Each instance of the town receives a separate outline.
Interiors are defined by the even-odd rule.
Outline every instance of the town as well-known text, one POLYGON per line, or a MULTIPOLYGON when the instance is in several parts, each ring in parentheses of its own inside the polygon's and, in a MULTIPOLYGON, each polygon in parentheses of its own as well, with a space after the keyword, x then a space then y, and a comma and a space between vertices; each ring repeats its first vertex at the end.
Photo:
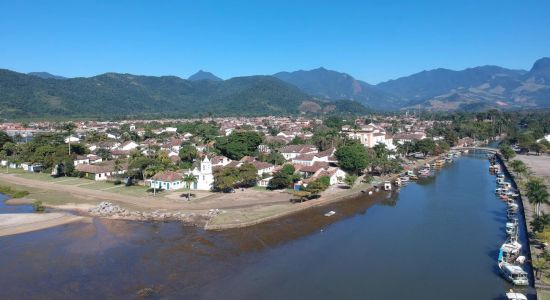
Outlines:
MULTIPOLYGON (((6 174, 0 175, 0 183, 6 182, 26 190, 37 189, 29 198, 41 205, 60 208, 71 208, 106 217, 137 219, 178 219, 203 225, 206 221, 211 228, 222 228, 252 224, 304 208, 364 192, 403 172, 421 166, 427 158, 445 154, 450 148, 486 144, 502 130, 502 124, 496 124, 495 111, 471 116, 458 127, 451 119, 409 115, 376 115, 349 118, 334 116, 323 117, 261 117, 143 120, 3 123, 0 157, 6 174), (52 200, 45 195, 60 192, 67 194, 52 200)), ((540 152, 547 148, 547 141, 533 144, 540 152)))

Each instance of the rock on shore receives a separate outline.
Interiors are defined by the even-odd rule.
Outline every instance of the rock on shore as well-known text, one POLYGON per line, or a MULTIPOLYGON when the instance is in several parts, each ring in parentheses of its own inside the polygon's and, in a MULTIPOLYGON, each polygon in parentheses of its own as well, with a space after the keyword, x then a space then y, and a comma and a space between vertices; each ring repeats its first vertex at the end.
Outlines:
POLYGON ((105 217, 146 221, 178 221, 197 225, 199 224, 203 224, 211 218, 225 212, 225 211, 217 209, 211 209, 205 213, 189 213, 178 211, 174 212, 160 209, 150 212, 130 211, 110 202, 104 201, 95 207, 88 209, 88 211, 92 216, 105 217))

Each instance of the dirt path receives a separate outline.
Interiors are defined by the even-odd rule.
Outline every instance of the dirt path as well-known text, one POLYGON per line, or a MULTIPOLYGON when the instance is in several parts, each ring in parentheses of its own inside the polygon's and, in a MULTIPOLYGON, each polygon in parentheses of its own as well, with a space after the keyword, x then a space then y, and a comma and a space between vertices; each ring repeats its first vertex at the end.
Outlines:
POLYGON ((288 203, 290 199, 290 195, 277 192, 269 192, 257 191, 250 189, 229 194, 223 194, 217 193, 208 198, 188 201, 183 197, 177 195, 186 191, 179 191, 163 195, 151 196, 132 196, 114 193, 109 191, 88 189, 80 186, 64 185, 19 177, 14 174, 0 174, 0 180, 6 182, 38 189, 70 193, 73 197, 72 203, 77 204, 93 202, 110 201, 129 204, 140 208, 151 209, 183 210, 200 211, 212 209, 234 209, 275 204, 288 203))

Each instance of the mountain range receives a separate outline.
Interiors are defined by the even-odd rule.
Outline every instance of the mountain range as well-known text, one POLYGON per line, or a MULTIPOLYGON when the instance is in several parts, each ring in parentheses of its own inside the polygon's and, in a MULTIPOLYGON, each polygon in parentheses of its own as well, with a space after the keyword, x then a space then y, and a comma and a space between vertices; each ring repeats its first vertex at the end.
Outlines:
POLYGON ((459 110, 477 111, 490 108, 511 109, 534 108, 550 108, 550 57, 537 60, 529 71, 508 69, 496 66, 481 66, 458 71, 441 68, 418 73, 373 85, 357 79, 348 74, 320 68, 307 71, 281 72, 268 76, 255 76, 239 77, 223 80, 211 73, 201 70, 187 79, 171 76, 141 76, 129 74, 109 73, 91 77, 66 78, 45 72, 35 72, 26 74, 0 69, 0 117, 4 118, 69 116, 74 117, 119 117, 153 115, 171 116, 222 115, 239 115, 294 114, 308 112, 319 113, 331 111, 365 113, 368 107, 375 110, 388 111, 413 108, 444 111, 459 110))
POLYGON ((0 69, 0 117, 8 119, 13 118, 52 118, 64 116, 71 117, 109 117, 165 116, 170 117, 183 116, 190 117, 204 115, 284 115, 308 112, 316 113, 333 111, 340 112, 366 112, 365 108, 357 102, 346 100, 332 102, 315 99, 294 86, 271 76, 259 76, 237 77, 222 81, 206 80, 191 81, 172 76, 139 76, 130 74, 108 73, 88 78, 46 79, 36 76, 0 69))
POLYGON ((511 109, 534 108, 550 108, 550 58, 541 58, 535 62, 530 71, 508 69, 496 66, 481 66, 458 71, 441 68, 418 73, 374 85, 358 80, 347 74, 320 68, 308 71, 283 72, 272 75, 294 85, 313 96, 330 99, 351 99, 378 110, 391 110, 413 108, 447 111, 454 110, 482 110, 490 108, 511 109))

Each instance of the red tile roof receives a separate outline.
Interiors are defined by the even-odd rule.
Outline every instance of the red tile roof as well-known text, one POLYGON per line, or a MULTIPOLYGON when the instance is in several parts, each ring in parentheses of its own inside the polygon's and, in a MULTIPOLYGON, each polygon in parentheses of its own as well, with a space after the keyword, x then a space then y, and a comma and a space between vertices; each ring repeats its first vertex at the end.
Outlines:
POLYGON ((156 174, 152 177, 153 179, 161 181, 168 182, 181 181, 182 179, 182 174, 172 171, 164 171, 156 174))

